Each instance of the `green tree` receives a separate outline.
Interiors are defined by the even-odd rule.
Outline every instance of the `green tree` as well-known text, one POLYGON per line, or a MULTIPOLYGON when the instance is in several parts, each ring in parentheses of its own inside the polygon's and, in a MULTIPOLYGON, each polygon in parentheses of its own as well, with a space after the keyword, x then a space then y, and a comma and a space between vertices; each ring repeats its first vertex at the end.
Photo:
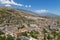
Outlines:
POLYGON ((14 39, 11 35, 7 35, 7 36, 6 40, 14 40, 14 39))
POLYGON ((46 33, 47 33, 46 29, 43 28, 44 40, 46 40, 46 33))
POLYGON ((5 40, 6 38, 6 36, 0 36, 0 40, 5 40))
POLYGON ((4 34, 1 30, 0 32, 0 35, 4 34))
POLYGON ((21 40, 18 36, 16 39, 17 40, 21 40))
POLYGON ((34 30, 30 32, 29 31, 30 36, 36 39, 37 39, 39 32, 34 30))

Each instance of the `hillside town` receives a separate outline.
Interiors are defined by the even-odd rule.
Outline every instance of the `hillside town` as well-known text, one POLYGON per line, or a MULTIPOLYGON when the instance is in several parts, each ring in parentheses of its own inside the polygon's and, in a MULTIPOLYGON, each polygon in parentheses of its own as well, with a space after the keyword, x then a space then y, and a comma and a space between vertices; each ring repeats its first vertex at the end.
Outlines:
POLYGON ((60 19, 58 18, 42 17, 34 14, 32 14, 32 13, 27 11, 14 9, 10 8, 6 8, 0 7, 0 40, 60 40, 60 19), (3 12, 3 10, 4 10, 4 11, 3 12))

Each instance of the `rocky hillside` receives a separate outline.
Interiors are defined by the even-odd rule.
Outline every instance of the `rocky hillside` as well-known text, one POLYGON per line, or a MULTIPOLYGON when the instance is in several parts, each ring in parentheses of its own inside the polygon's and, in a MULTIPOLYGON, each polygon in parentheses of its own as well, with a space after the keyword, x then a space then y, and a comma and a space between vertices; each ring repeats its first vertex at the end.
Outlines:
MULTIPOLYGON (((39 16, 35 14, 34 14, 31 12, 25 10, 19 9, 20 10, 16 9, 7 7, 0 7, 0 31, 4 33, 3 35, 7 36, 8 35, 12 35, 10 36, 15 37, 16 40, 18 40, 16 39, 18 35, 18 39, 19 37, 21 40, 28 40, 26 39, 31 40, 29 39, 34 40, 50 40, 48 39, 53 40, 58 40, 59 39, 60 40, 59 36, 60 38, 60 19, 56 18, 44 17, 39 16)), ((1 36, 1 35, 0 34, 0 36, 1 36)))

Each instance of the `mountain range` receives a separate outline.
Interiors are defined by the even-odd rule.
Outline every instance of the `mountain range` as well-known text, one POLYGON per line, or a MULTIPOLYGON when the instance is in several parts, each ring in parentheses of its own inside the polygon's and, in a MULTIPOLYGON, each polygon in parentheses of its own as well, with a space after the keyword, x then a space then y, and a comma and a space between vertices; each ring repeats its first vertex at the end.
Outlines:
POLYGON ((33 13, 43 17, 60 17, 60 15, 57 15, 53 13, 48 12, 44 13, 33 13))

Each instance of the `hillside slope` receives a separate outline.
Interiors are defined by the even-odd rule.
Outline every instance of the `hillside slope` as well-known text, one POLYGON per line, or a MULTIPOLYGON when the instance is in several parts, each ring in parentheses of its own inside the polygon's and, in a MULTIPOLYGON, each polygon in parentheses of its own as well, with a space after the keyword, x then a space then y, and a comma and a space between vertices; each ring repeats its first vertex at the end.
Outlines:
MULTIPOLYGON (((53 18, 55 19, 51 18, 46 17, 48 18, 43 17, 39 17, 39 16, 32 13, 28 11, 22 10, 20 8, 20 10, 12 8, 6 7, 0 7, 0 31, 4 32, 6 34, 4 35, 11 34, 9 35, 15 36, 22 33, 26 32, 28 33, 26 34, 30 34, 30 36, 28 35, 29 36, 28 39, 29 37, 32 36, 31 37, 36 39, 37 40, 44 40, 44 37, 46 40, 49 35, 51 36, 51 35, 54 37, 51 38, 55 39, 54 36, 54 34, 53 36, 52 33, 53 32, 60 31, 60 20, 58 19, 53 18), (29 33, 32 31, 37 31, 38 32, 40 33, 37 35, 35 34, 35 37, 33 34, 35 33, 31 32, 33 33, 31 34, 29 33), (17 33, 16 34, 16 32, 17 32, 17 33), (45 35, 45 33, 46 33, 46 34, 45 35), (13 35, 13 34, 14 34, 15 35, 13 35), (45 36, 46 36, 46 37, 45 38, 45 36)), ((28 36, 24 35, 22 36, 26 36, 26 37, 28 36)), ((20 35, 20 37, 21 37, 21 36, 20 35)), ((56 40, 57 40, 58 39, 56 39, 56 40)))

